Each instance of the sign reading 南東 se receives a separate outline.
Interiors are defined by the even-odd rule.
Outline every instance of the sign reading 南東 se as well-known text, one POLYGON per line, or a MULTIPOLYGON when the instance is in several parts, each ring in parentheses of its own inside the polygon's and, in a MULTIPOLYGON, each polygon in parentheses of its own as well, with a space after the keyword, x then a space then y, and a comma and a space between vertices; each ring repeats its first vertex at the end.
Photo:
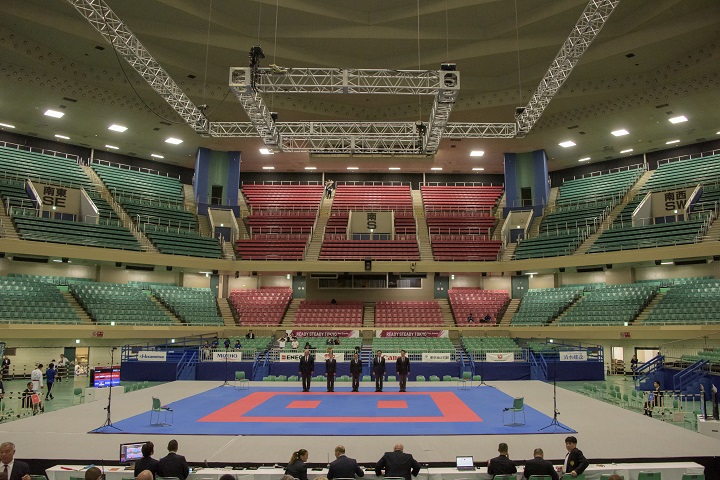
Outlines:
POLYGON ((165 362, 167 359, 167 352, 163 351, 140 351, 137 355, 137 361, 150 361, 165 362))
POLYGON ((566 352, 564 351, 559 352, 560 361, 587 361, 587 351, 570 351, 566 352))

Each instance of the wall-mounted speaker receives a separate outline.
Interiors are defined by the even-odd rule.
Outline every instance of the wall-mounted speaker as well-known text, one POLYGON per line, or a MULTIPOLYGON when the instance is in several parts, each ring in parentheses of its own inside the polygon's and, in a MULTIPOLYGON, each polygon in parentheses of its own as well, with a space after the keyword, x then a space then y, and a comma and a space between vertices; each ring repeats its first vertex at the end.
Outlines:
POLYGON ((661 264, 661 260, 655 260, 655 262, 654 262, 656 266, 660 266, 661 264))
POLYGON ((560 273, 564 273, 565 271, 565 267, 560 267, 559 270, 560 273))
POLYGON ((612 264, 606 264, 606 269, 612 269, 612 264))
POLYGON ((123 262, 115 262, 115 266, 119 268, 120 266, 121 268, 123 264, 121 263, 123 262))
POLYGON ((372 260, 368 259, 367 258, 364 262, 364 267, 365 271, 371 271, 372 269, 372 260))
POLYGON ((720 256, 713 256, 713 261, 720 261, 720 256))
POLYGON ((173 269, 173 267, 171 266, 166 266, 166 270, 168 271, 172 271, 173 269))
POLYGON ((487 276, 487 272, 482 272, 481 275, 482 277, 486 277, 487 276))
POLYGON ((234 276, 236 279, 239 278, 239 271, 236 271, 234 276))
POLYGON ((213 270, 212 273, 213 275, 217 275, 219 274, 219 270, 213 270))
POLYGON ((516 275, 518 275, 518 276, 522 274, 522 271, 516 271, 516 275))
POLYGON ((69 258, 65 257, 62 257, 61 259, 62 263, 67 263, 69 262, 69 258))

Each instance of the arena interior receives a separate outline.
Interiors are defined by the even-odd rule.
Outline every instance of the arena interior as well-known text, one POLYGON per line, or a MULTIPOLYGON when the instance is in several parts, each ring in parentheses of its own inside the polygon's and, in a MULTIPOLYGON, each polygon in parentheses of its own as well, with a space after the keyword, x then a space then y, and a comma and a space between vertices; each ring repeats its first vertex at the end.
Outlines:
POLYGON ((0 349, 3 357, 0 442, 12 442, 33 473, 51 480, 74 480, 90 464, 101 465, 108 480, 132 478, 118 463, 119 444, 153 440, 158 458, 173 437, 193 468, 190 480, 210 480, 230 472, 238 480, 280 477, 292 451, 310 450, 311 478, 324 476, 337 444, 368 468, 398 442, 421 463, 423 480, 487 478, 486 464, 503 441, 521 466, 539 446, 556 466, 564 462, 566 435, 575 435, 590 462, 585 477, 600 480, 613 473, 640 480, 657 471, 664 480, 720 479, 716 388, 720 368, 720 3, 715 0, 502 0, 357 2, 284 0, 29 0, 0 3, 0 349), (22 396, 33 370, 56 364, 55 399, 22 396), (315 360, 311 393, 301 392, 298 363, 307 342, 315 360), (378 393, 372 366, 378 349, 386 355, 385 388, 378 393), (328 392, 325 360, 331 347, 337 361, 336 392, 328 392), (360 394, 351 393, 350 360, 356 352, 362 363, 360 394), (405 393, 395 363, 402 349, 412 364, 405 393), (478 471, 465 473, 454 468, 456 456, 472 456, 478 471))

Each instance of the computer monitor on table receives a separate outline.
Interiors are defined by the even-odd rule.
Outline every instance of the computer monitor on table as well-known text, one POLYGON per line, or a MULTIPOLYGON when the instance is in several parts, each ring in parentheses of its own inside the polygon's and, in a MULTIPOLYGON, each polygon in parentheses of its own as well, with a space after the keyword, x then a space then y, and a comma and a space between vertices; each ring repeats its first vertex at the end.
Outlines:
POLYGON ((148 441, 144 441, 142 442, 124 443, 120 444, 120 463, 123 464, 135 462, 143 457, 142 452, 142 448, 148 441))

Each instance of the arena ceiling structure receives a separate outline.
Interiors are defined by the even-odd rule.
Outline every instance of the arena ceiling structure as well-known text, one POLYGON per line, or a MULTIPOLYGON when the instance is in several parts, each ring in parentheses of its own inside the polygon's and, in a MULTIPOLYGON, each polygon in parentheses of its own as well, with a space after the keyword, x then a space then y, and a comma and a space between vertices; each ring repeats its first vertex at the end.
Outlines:
POLYGON ((463 0, 383 1, 109 0, 30 0, 0 3, 0 129, 192 168, 197 147, 242 151, 242 171, 304 172, 313 167, 318 171, 341 172, 356 166, 360 172, 383 172, 393 167, 412 174, 441 168, 443 173, 502 173, 503 153, 546 149, 552 170, 625 157, 720 138, 720 3, 715 0, 622 1, 618 0, 463 0), (343 129, 341 125, 368 125, 384 142, 368 155, 355 143, 346 149, 296 148, 302 141, 273 142, 273 122, 286 140, 296 133, 306 140, 312 125, 343 129), (161 69, 138 73, 126 60, 128 51, 140 45, 161 69), (346 94, 352 73, 374 88, 386 82, 396 88, 380 92, 360 89, 355 95, 346 94), (406 74, 392 75, 405 71, 437 72, 439 84, 421 76, 419 85, 432 87, 420 92, 406 74), (260 46, 263 55, 253 58, 261 74, 247 77, 252 48, 260 46), (168 87, 183 103, 171 105, 157 91, 168 87), (389 148, 392 138, 410 138, 408 149, 389 148), (250 82, 256 82, 258 97, 242 99, 250 82), (248 135, 220 135, 229 124, 248 135), (337 88, 322 92, 307 87, 308 82, 337 88), (107 32, 131 34, 110 44, 107 32), (294 77, 304 86, 290 91, 285 84, 294 77), (447 72, 456 72, 455 85, 442 81, 447 72), (62 119, 43 115, 48 110, 63 112, 62 119), (88 9, 105 12, 94 20, 88 9), (380 81, 366 72, 382 72, 380 81), (180 144, 165 143, 168 138, 183 140, 180 144), (261 149, 276 150, 272 155, 261 154, 261 149), (501 125, 482 131, 482 125, 501 125), (669 122, 683 115, 687 121, 669 122))

